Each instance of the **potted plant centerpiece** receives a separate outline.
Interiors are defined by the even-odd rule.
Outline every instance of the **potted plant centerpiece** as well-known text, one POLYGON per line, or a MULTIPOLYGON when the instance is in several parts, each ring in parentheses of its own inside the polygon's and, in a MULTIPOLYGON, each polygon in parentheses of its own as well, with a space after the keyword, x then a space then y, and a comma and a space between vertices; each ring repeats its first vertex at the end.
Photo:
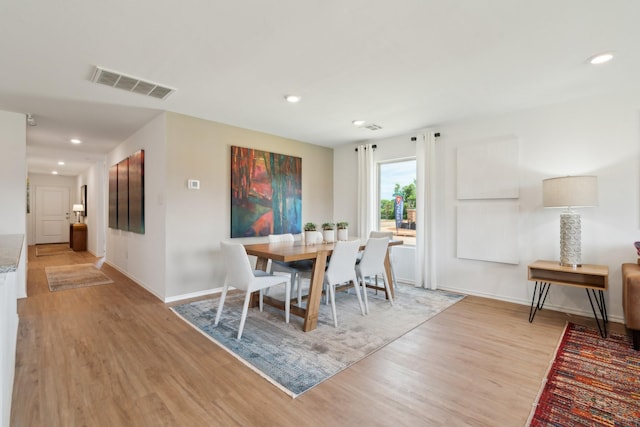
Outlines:
POLYGON ((337 222, 337 231, 338 231, 337 235, 337 239, 343 241, 349 240, 348 239, 348 222, 341 221, 343 222, 337 222))
POLYGON ((315 241, 316 228, 316 224, 312 222, 309 222, 304 225, 305 237, 305 244, 313 244, 315 241))
POLYGON ((328 243, 331 243, 335 241, 335 224, 330 222, 327 222, 322 224, 323 234, 323 240, 328 243))

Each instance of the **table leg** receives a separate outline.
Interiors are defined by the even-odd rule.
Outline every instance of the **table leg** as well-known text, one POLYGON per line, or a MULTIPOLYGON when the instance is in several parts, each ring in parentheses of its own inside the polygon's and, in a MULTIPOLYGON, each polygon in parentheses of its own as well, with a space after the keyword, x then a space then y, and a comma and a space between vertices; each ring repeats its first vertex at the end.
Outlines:
POLYGON ((586 289, 592 309, 597 326, 600 333, 603 338, 607 338, 607 328, 608 318, 606 310, 606 306, 604 298, 603 290, 598 290, 598 295, 596 295, 596 291, 592 288, 590 293, 590 289, 586 289), (602 325, 601 325, 596 312, 595 306, 593 301, 594 299, 599 311, 602 318, 602 325), (592 292, 593 294, 593 299, 592 298, 592 292))
MULTIPOLYGON (((385 269, 388 281, 389 281, 389 286, 391 295, 394 300, 395 298, 395 284, 393 280, 392 267, 391 268, 390 253, 388 248, 385 258, 384 263, 384 265, 385 269)), ((388 295, 385 297, 388 299, 388 295)))
POLYGON ((328 252, 326 251, 318 251, 316 257, 310 281, 309 294, 308 294, 306 310, 303 327, 303 331, 307 332, 312 330, 317 327, 318 318, 322 292, 324 276, 328 252))
POLYGON ((551 284, 546 282, 540 282, 536 281, 534 287, 529 317, 530 324, 534 319, 536 313, 542 309, 546 300, 551 284), (536 304, 536 294, 538 295, 537 302, 536 304), (538 290, 538 283, 540 286, 538 290), (535 308, 533 307, 535 302, 535 308))

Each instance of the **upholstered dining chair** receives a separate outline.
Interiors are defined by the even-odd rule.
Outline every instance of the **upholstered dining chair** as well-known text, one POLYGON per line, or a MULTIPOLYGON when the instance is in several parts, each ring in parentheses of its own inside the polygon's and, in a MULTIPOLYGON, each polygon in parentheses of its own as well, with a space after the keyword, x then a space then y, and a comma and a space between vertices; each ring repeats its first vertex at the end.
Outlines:
POLYGON ((384 262, 388 247, 389 238, 385 237, 378 238, 369 238, 366 244, 362 257, 355 267, 356 272, 360 285, 363 288, 365 312, 369 313, 366 285, 366 277, 376 277, 382 275, 386 293, 392 306, 393 300, 385 267, 384 262))
POLYGON ((329 295, 335 328, 338 325, 335 301, 335 290, 336 286, 347 282, 352 282, 357 296, 362 315, 365 315, 365 311, 360 293, 358 282, 355 270, 355 265, 360 245, 360 240, 355 240, 351 241, 339 241, 335 244, 328 267, 325 272, 324 279, 324 283, 329 295))
MULTIPOLYGON (((302 277, 310 278, 313 267, 313 260, 304 260, 289 262, 284 262, 273 260, 271 260, 271 272, 282 272, 290 274, 291 290, 292 293, 297 292, 297 303, 299 307, 302 302, 302 277)), ((269 243, 292 242, 295 240, 293 234, 287 232, 286 234, 268 235, 269 243)))
MULTIPOLYGON (((380 231, 371 231, 369 237, 370 238, 375 238, 386 237, 390 240, 394 239, 393 238, 393 231, 386 232, 380 231)), ((392 254, 393 250, 390 246, 388 249, 389 254, 389 258, 391 269, 392 278, 394 284, 397 283, 396 280, 395 270, 393 264, 393 259, 392 254)), ((376 285, 378 284, 377 280, 379 276, 376 276, 376 285)))
POLYGON ((285 285, 285 321, 289 324, 290 306, 290 284, 286 277, 271 275, 262 271, 254 271, 251 266, 247 253, 243 245, 239 243, 225 242, 221 242, 221 247, 224 261, 227 268, 227 271, 221 296, 215 319, 214 325, 218 325, 222 312, 225 300, 229 287, 244 290, 245 294, 243 309, 240 322, 237 339, 241 339, 242 334, 248 312, 248 308, 252 293, 259 290, 259 306, 261 313, 263 310, 263 290, 284 283, 285 285))

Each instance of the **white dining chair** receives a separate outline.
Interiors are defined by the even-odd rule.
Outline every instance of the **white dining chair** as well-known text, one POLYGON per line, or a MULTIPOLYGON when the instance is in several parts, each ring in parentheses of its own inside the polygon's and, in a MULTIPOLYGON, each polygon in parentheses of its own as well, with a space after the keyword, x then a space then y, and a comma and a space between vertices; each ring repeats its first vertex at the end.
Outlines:
MULTIPOLYGON (((290 262, 286 262, 271 260, 271 272, 282 272, 290 274, 291 291, 292 293, 297 292, 297 303, 300 307, 302 303, 302 277, 310 278, 313 267, 313 260, 303 260, 290 262)), ((269 243, 292 242, 295 240, 293 234, 289 233, 268 235, 269 243)))
MULTIPOLYGON (((386 237, 390 240, 394 239, 393 238, 393 231, 386 232, 380 231, 371 231, 369 237, 370 238, 375 238, 386 237)), ((388 248, 390 267, 393 283, 397 283, 396 278, 395 271, 393 263, 393 250, 391 246, 388 248)), ((376 276, 376 285, 378 285, 378 276, 376 276)))
POLYGON ((243 309, 240 322, 237 339, 241 339, 242 334, 248 312, 248 308, 252 293, 259 290, 259 308, 262 313, 263 309, 263 290, 281 284, 285 283, 285 321, 289 324, 290 306, 290 284, 286 277, 270 275, 271 274, 259 270, 255 271, 252 268, 244 246, 239 243, 221 242, 221 247, 224 261, 227 268, 227 271, 221 296, 215 319, 214 325, 218 325, 222 312, 225 300, 229 287, 244 290, 245 294, 243 309))
POLYGON ((364 298, 365 312, 369 313, 366 283, 366 277, 376 277, 382 275, 386 293, 392 306, 393 304, 393 298, 390 290, 389 281, 386 272, 384 262, 387 252, 389 239, 386 237, 369 238, 366 244, 362 257, 355 267, 356 272, 359 283, 363 290, 364 298))
POLYGON ((360 293, 358 281, 355 270, 355 265, 360 245, 359 239, 351 241, 340 241, 336 242, 332 253, 330 262, 325 272, 324 279, 324 283, 329 295, 335 328, 338 325, 335 301, 335 286, 352 281, 357 297, 362 315, 365 315, 365 311, 360 293))

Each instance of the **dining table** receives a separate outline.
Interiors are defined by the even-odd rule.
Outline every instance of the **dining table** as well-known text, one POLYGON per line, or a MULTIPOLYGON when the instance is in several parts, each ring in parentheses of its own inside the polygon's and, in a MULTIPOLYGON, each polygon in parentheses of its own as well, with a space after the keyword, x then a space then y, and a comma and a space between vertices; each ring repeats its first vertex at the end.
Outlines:
MULTIPOLYGON (((327 242, 316 244, 307 244, 303 241, 249 244, 244 244, 247 254, 257 257, 256 269, 266 271, 268 266, 268 261, 273 260, 283 262, 288 262, 304 260, 313 260, 313 265, 310 280, 308 293, 305 298, 306 306, 298 306, 295 299, 290 300, 290 313, 303 318, 304 322, 302 328, 304 332, 312 331, 317 328, 318 318, 323 288, 324 275, 327 262, 336 244, 335 242, 327 242)), ((389 251, 388 249, 384 264, 392 299, 394 296, 394 286, 389 251)), ((262 297, 264 303, 284 310, 285 302, 266 295, 262 297)), ((353 237, 348 240, 361 240, 360 251, 365 249, 366 240, 353 237)), ((251 306, 257 306, 259 302, 257 292, 252 297, 251 306)), ((403 244, 402 240, 389 240, 389 247, 403 244)), ((367 284, 367 286, 386 292, 384 287, 379 287, 374 284, 367 284)))

